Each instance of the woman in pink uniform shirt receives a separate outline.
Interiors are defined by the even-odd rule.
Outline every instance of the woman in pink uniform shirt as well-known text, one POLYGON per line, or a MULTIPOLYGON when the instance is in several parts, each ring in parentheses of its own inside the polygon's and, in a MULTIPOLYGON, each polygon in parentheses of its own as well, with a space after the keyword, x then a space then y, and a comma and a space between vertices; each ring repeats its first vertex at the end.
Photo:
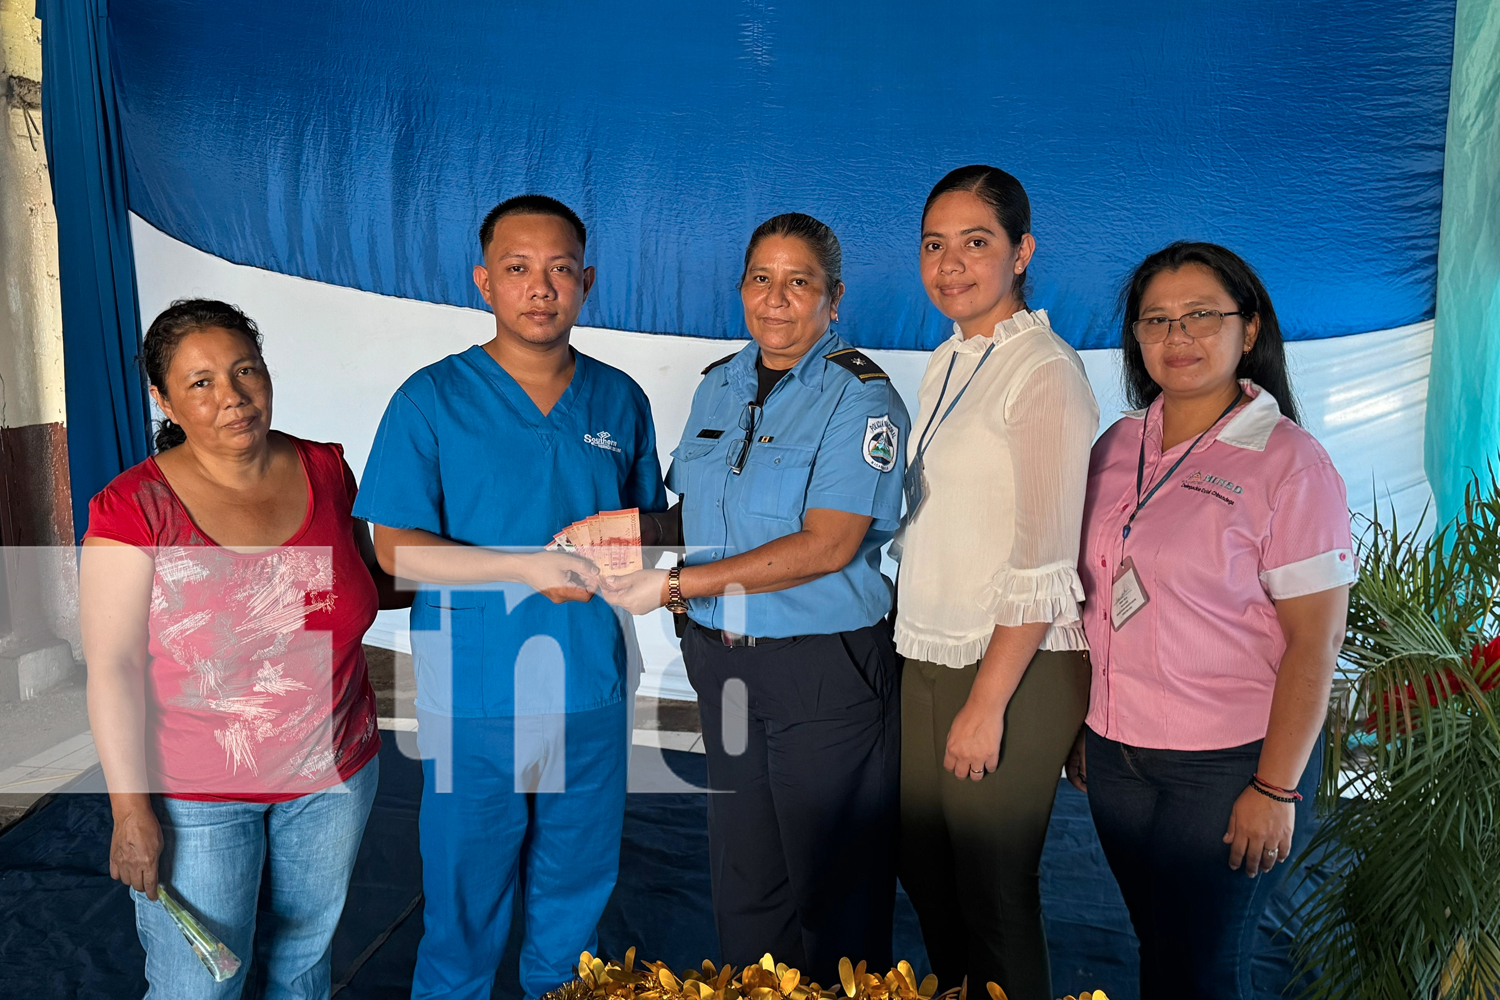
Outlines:
POLYGON ((1085 731, 1069 763, 1069 777, 1088 793, 1095 824, 1140 940, 1141 997, 1251 997, 1250 966, 1258 920, 1287 863, 1307 838, 1333 669, 1345 630, 1348 586, 1355 578, 1345 487, 1322 447, 1298 422, 1272 302, 1252 268, 1229 250, 1207 243, 1175 243, 1145 259, 1126 287, 1122 337, 1127 391, 1136 410, 1113 424, 1093 447, 1085 506, 1080 572, 1086 594, 1085 627, 1091 651, 1092 687, 1085 731))

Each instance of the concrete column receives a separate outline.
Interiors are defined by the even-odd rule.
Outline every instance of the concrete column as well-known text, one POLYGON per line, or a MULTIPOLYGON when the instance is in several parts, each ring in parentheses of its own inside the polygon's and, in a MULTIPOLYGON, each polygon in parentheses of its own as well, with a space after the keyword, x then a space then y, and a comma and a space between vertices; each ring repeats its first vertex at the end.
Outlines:
POLYGON ((0 0, 0 199, 0 418, 0 543, 4 543, 3 591, 0 595, 0 700, 34 695, 69 674, 80 651, 77 632, 77 587, 67 466, 62 338, 56 228, 41 130, 41 68, 40 23, 34 16, 35 0, 0 0))

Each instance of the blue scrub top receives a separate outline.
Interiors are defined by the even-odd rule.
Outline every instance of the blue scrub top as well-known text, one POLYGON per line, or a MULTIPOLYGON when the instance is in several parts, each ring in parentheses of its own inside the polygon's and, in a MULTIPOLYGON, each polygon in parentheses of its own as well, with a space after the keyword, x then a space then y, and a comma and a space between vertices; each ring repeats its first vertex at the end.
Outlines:
POLYGON ((755 425, 740 474, 734 474, 730 461, 742 447, 756 394, 758 345, 752 342, 731 359, 711 367, 696 392, 687 425, 668 474, 668 487, 683 496, 683 523, 688 565, 710 562, 747 551, 801 529, 804 511, 812 507, 872 516, 873 522, 854 559, 842 570, 784 591, 740 597, 690 599, 690 616, 705 627, 770 638, 849 631, 870 626, 887 614, 892 602, 890 582, 880 573, 880 549, 898 527, 902 498, 901 482, 909 421, 903 402, 882 372, 830 330, 772 390, 755 425))
MULTIPOLYGON (((520 386, 482 347, 476 346, 417 371, 396 391, 380 423, 355 504, 353 515, 379 525, 424 530, 471 545, 543 547, 566 525, 603 510, 634 507, 659 512, 666 504, 649 405, 644 392, 627 374, 577 352, 574 378, 545 418, 520 386)), ((424 590, 417 593, 410 616, 420 709, 458 717, 491 717, 585 711, 616 703, 624 697, 625 651, 616 613, 602 598, 556 605, 523 585, 510 583, 497 590, 424 590), (450 622, 450 641, 440 641, 444 621, 450 622)))

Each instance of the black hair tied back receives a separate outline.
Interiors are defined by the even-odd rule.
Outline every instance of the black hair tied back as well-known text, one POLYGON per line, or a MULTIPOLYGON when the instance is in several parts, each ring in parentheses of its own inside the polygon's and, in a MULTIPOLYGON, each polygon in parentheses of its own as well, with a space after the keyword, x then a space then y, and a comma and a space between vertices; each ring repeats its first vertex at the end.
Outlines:
POLYGON ((809 248, 823 273, 828 293, 832 296, 842 279, 842 248, 832 229, 821 221, 804 213, 792 212, 773 217, 760 224, 752 233, 745 252, 744 268, 740 280, 742 284, 756 248, 767 237, 783 237, 799 239, 809 248))
MULTIPOLYGON (((924 221, 934 202, 943 195, 955 191, 970 191, 988 205, 1012 246, 1018 248, 1024 236, 1031 232, 1031 209, 1027 193, 1019 180, 1004 170, 984 164, 973 164, 950 171, 932 188, 923 206, 922 217, 924 221)), ((1024 308, 1028 269, 1015 277, 1013 295, 1024 308)))
MULTIPOLYGON (((184 299, 175 301, 152 322, 144 337, 140 363, 149 382, 163 398, 168 398, 167 375, 177 348, 186 336, 204 329, 221 328, 240 334, 253 345, 258 356, 262 355, 262 337, 254 321, 236 307, 222 301, 203 299, 184 299)), ((163 417, 155 434, 155 453, 160 453, 183 443, 187 438, 181 427, 163 417)))

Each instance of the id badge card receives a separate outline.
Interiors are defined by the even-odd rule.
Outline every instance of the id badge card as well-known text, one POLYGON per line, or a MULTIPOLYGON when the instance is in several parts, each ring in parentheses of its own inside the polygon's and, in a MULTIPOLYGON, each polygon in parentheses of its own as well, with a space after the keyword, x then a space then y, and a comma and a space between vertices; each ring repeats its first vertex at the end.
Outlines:
POLYGON ((1122 561, 1113 581, 1112 591, 1111 618, 1113 629, 1117 631, 1149 603, 1149 597, 1145 591, 1132 559, 1128 557, 1122 561))
POLYGON ((921 459, 919 455, 911 463, 906 470, 903 481, 903 490, 906 502, 906 511, 905 520, 908 524, 915 516, 925 497, 925 486, 921 459))

